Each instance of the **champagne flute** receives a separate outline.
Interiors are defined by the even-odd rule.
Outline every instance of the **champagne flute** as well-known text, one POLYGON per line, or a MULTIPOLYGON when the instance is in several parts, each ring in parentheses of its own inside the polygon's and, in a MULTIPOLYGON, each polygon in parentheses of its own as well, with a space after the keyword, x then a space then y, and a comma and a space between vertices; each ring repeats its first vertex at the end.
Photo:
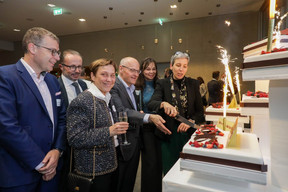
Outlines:
MULTIPOLYGON (((127 112, 123 111, 121 112, 119 112, 119 117, 118 117, 120 122, 128 122, 128 119, 127 112)), ((121 143, 121 145, 129 145, 131 144, 127 141, 127 137, 125 132, 123 135, 124 135, 124 142, 121 143)))

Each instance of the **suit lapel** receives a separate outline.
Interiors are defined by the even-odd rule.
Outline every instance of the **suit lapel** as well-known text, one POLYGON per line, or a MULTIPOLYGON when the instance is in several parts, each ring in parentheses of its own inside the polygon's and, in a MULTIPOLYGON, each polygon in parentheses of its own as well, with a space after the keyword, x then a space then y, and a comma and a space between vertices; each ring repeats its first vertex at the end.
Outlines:
POLYGON ((45 104, 40 92, 39 91, 35 83, 30 75, 24 66, 21 62, 20 60, 16 65, 20 76, 24 81, 26 84, 30 89, 33 94, 36 98, 39 103, 48 116, 49 116, 48 112, 46 108, 45 104))
POLYGON ((68 97, 67 92, 62 78, 60 75, 59 79, 59 83, 61 88, 61 94, 64 101, 65 107, 67 108, 69 104, 68 99, 68 97))

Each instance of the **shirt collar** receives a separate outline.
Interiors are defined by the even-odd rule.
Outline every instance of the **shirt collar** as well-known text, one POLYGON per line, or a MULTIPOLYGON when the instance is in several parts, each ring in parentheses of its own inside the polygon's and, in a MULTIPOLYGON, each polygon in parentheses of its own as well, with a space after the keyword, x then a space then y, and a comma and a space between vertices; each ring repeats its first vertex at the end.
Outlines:
POLYGON ((64 83, 64 84, 69 85, 70 85, 75 82, 79 82, 77 81, 79 80, 73 81, 69 79, 65 76, 64 76, 62 72, 61 76, 64 83))
POLYGON ((133 84, 129 87, 126 83, 120 76, 120 74, 118 77, 121 82, 122 82, 126 89, 129 88, 132 93, 134 92, 135 88, 135 86, 133 84))
POLYGON ((96 87, 94 83, 92 83, 90 88, 87 90, 90 92, 96 97, 100 99, 105 101, 107 105, 107 107, 109 103, 111 98, 111 94, 109 92, 105 95, 97 88, 99 87, 96 87))
MULTIPOLYGON (((34 78, 38 79, 38 78, 36 73, 30 65, 22 58, 21 57, 21 61, 24 66, 30 75, 31 76, 34 78)), ((43 80, 46 74, 46 71, 45 74, 40 75, 40 78, 39 79, 42 80, 43 80)))

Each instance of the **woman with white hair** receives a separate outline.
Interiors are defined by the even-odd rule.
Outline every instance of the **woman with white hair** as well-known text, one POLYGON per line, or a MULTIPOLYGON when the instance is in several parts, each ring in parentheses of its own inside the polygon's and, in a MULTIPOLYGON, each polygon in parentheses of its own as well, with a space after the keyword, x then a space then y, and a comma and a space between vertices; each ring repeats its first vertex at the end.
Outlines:
POLYGON ((162 79, 157 81, 156 87, 153 95, 148 105, 148 110, 158 112, 166 121, 165 126, 173 133, 170 135, 166 135, 158 131, 157 134, 162 140, 161 148, 162 150, 162 162, 164 175, 165 175, 176 162, 183 147, 188 141, 195 130, 188 125, 187 124, 178 122, 174 117, 178 114, 191 121, 194 120, 197 124, 205 122, 203 106, 199 89, 199 82, 195 79, 190 78, 185 76, 188 69, 190 58, 189 54, 178 51, 171 57, 170 68, 173 71, 169 78, 162 79))

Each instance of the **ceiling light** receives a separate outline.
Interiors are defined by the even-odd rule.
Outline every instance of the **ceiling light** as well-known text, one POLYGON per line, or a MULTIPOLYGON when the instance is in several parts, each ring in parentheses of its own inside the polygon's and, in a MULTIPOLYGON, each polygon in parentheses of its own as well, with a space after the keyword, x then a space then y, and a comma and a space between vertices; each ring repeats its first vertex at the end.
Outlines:
POLYGON ((80 18, 79 21, 84 22, 87 20, 83 18, 80 18))
POLYGON ((175 3, 174 5, 170 5, 170 8, 174 8, 172 9, 177 8, 177 6, 175 3))
POLYGON ((55 7, 55 5, 53 4, 47 4, 47 6, 51 7, 55 7))
POLYGON ((18 32, 22 31, 19 29, 13 29, 13 31, 18 32))

